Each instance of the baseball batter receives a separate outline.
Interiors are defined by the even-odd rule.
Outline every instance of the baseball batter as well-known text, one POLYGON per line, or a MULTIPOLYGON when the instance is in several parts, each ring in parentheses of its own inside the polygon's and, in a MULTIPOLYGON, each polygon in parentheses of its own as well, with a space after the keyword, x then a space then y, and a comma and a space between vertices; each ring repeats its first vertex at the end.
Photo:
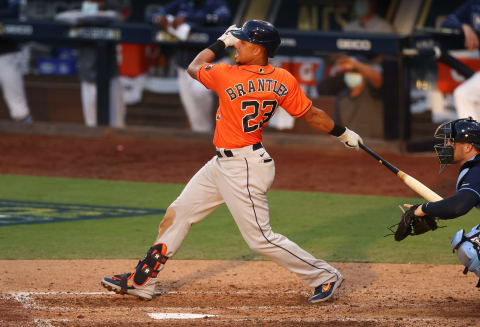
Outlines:
POLYGON ((341 273, 326 262, 315 257, 284 236, 273 232, 269 223, 269 208, 266 194, 274 179, 275 171, 274 161, 262 144, 262 132, 279 105, 295 118, 301 117, 316 130, 336 136, 348 147, 356 148, 362 140, 356 133, 342 126, 336 125, 325 112, 313 106, 291 74, 280 68, 275 68, 268 63, 268 57, 273 57, 280 44, 280 36, 275 27, 266 21, 250 20, 245 23, 241 29, 231 26, 214 44, 200 52, 188 67, 188 74, 219 95, 219 106, 216 116, 216 128, 213 142, 216 147, 216 155, 201 168, 189 182, 178 198, 170 205, 160 226, 157 238, 145 257, 138 264, 135 272, 102 279, 103 286, 118 293, 126 293, 146 299, 153 299, 157 277, 167 259, 176 253, 192 225, 199 222, 224 202, 230 211, 244 239, 252 250, 272 260, 297 275, 316 290, 308 301, 313 303, 330 299, 343 280, 341 273), (235 58, 236 66, 223 63, 210 64, 228 46, 235 46, 236 52, 235 58))

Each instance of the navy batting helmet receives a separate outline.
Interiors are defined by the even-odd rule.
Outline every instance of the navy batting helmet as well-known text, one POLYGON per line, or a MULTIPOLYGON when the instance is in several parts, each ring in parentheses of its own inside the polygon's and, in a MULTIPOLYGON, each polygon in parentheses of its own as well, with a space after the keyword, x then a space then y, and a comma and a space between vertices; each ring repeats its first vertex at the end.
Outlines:
POLYGON ((281 42, 280 36, 276 28, 270 23, 265 21, 257 20, 250 20, 245 22, 240 30, 232 30, 231 33, 232 35, 241 40, 256 44, 264 47, 267 51, 268 57, 273 57, 279 46, 281 42))
POLYGON ((453 146, 455 142, 471 143, 478 149, 480 150, 480 124, 470 117, 467 119, 459 119, 443 123, 439 126, 435 132, 434 137, 437 138, 443 139, 443 143, 434 146, 438 158, 443 169, 448 164, 452 163, 454 159, 453 156, 453 146))

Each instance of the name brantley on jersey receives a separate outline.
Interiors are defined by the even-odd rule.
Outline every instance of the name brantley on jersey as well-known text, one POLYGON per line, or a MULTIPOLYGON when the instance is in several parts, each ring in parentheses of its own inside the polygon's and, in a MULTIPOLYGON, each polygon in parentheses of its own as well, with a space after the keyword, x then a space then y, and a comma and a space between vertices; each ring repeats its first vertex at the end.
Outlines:
POLYGON ((262 79, 261 78, 254 80, 248 80, 247 87, 242 83, 239 83, 235 85, 226 89, 225 91, 228 95, 231 101, 235 100, 237 97, 241 97, 247 94, 255 92, 272 92, 276 94, 279 98, 288 94, 288 90, 286 86, 282 83, 280 83, 276 80, 270 79, 262 79))

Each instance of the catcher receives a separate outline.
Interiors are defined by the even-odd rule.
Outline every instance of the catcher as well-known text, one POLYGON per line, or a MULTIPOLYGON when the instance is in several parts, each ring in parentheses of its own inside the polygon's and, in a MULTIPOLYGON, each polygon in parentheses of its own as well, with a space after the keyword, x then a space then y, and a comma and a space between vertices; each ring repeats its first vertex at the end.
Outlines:
POLYGON ((418 235, 437 228, 436 217, 439 219, 452 219, 463 215, 467 213, 474 207, 480 210, 480 154, 480 124, 471 118, 465 119, 459 119, 443 123, 439 126, 435 132, 434 137, 442 139, 443 143, 434 146, 441 168, 440 172, 443 172, 447 165, 454 163, 460 165, 460 170, 456 185, 457 194, 439 201, 414 205, 408 204, 403 205, 409 209, 404 212, 396 230, 394 234, 396 241, 400 241, 410 235, 418 235))

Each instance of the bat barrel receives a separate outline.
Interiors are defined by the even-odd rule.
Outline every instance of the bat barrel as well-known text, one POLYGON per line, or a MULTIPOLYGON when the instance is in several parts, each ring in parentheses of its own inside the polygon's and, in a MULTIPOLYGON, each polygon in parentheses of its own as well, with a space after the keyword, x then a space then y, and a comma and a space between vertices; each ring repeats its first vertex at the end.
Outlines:
POLYGON ((423 197, 429 201, 437 201, 442 200, 442 197, 437 194, 420 182, 407 174, 401 171, 397 168, 381 157, 373 151, 361 143, 359 143, 359 147, 361 148, 373 157, 390 170, 396 175, 408 186, 413 190, 423 197))

